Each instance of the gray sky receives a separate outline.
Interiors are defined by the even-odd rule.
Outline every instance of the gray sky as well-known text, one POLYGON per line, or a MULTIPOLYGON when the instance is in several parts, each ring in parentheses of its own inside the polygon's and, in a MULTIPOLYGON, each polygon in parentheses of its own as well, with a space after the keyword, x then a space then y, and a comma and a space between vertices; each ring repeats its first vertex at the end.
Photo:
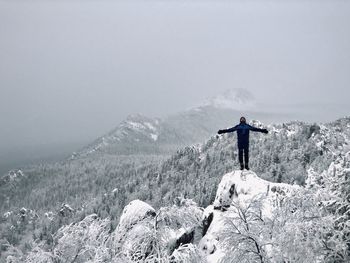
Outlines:
POLYGON ((176 1, 0 1, 0 144, 3 154, 10 148, 34 145, 52 145, 60 143, 85 142, 94 139, 114 127, 129 114, 140 113, 152 116, 158 116, 179 111, 194 105, 201 100, 230 88, 247 88, 268 108, 279 110, 288 104, 289 109, 305 107, 305 116, 311 116, 309 121, 340 117, 350 112, 350 2, 344 1, 176 1), (328 115, 318 114, 319 109, 328 109, 328 115))

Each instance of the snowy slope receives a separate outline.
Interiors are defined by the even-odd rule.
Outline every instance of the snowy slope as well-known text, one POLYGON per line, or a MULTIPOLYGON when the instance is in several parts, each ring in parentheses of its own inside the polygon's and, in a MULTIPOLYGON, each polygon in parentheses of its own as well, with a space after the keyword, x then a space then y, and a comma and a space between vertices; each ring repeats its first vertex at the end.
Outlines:
POLYGON ((99 138, 91 144, 86 147, 78 153, 74 153, 72 157, 85 156, 98 153, 126 153, 126 154, 135 150, 139 150, 144 144, 153 144, 157 143, 158 138, 161 131, 161 120, 156 118, 150 118, 139 114, 128 116, 126 120, 120 123, 115 129, 111 131, 107 134, 99 138))

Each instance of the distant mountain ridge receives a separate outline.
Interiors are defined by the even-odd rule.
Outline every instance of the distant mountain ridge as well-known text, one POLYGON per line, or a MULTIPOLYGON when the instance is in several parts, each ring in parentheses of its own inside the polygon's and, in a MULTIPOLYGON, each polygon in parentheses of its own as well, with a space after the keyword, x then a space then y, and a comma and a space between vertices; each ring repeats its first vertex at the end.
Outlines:
POLYGON ((171 154, 182 147, 202 142, 216 133, 219 128, 231 127, 238 123, 240 116, 244 115, 251 119, 251 118, 263 120, 265 122, 271 122, 282 118, 281 115, 264 112, 257 112, 254 96, 249 92, 243 89, 227 90, 224 93, 207 100, 200 105, 185 111, 162 118, 151 118, 140 114, 130 115, 114 129, 105 135, 99 138, 89 145, 73 155, 73 158, 88 156, 94 154, 171 154))

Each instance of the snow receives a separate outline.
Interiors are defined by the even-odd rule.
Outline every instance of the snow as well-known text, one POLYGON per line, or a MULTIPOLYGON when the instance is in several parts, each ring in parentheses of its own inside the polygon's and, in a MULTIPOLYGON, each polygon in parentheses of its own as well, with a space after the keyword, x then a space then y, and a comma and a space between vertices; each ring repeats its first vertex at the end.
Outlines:
MULTIPOLYGON (((108 144, 107 139, 104 137, 102 137, 102 142, 103 146, 107 146, 108 144)), ((102 145, 99 146, 102 147, 102 145)))
POLYGON ((121 253, 128 255, 134 253, 135 242, 139 241, 144 236, 149 234, 154 223, 154 219, 156 215, 155 209, 148 204, 140 200, 133 200, 125 207, 123 211, 118 225, 114 233, 114 239, 115 237, 114 245, 115 249, 121 253))
POLYGON ((20 177, 24 177, 24 173, 20 170, 12 170, 8 172, 8 175, 9 181, 13 181, 20 177))
POLYGON ((322 149, 322 148, 324 145, 324 141, 318 141, 320 142, 316 142, 316 145, 318 149, 322 149))
POLYGON ((298 132, 295 130, 287 130, 287 137, 290 137, 296 134, 298 132))
POLYGON ((187 229, 182 227, 176 230, 169 228, 168 228, 166 233, 166 237, 164 236, 163 235, 163 239, 166 239, 167 245, 168 249, 169 248, 175 247, 176 243, 176 241, 180 239, 184 234, 188 234, 193 230, 190 228, 187 229))
MULTIPOLYGON (((159 121, 157 120, 154 121, 155 125, 153 124, 149 121, 144 121, 139 122, 133 121, 129 120, 131 121, 127 121, 127 127, 131 128, 136 131, 140 132, 150 137, 153 141, 157 141, 159 136, 157 132, 157 130, 158 130, 156 126, 159 125, 159 121)), ((133 140, 135 141, 138 142, 141 140, 137 138, 133 140)))
POLYGON ((63 204, 62 209, 63 207, 71 211, 75 210, 71 207, 71 206, 67 204, 63 204))
POLYGON ((281 129, 276 128, 278 127, 273 126, 268 130, 270 130, 274 133, 278 133, 277 134, 281 132, 281 129))
POLYGON ((246 202, 250 200, 257 195, 263 194, 267 195, 270 185, 275 185, 258 177, 255 173, 250 171, 245 170, 243 171, 234 171, 230 173, 224 175, 219 185, 216 197, 214 203, 214 207, 218 207, 222 205, 230 205, 235 195, 239 197, 238 200, 241 201, 246 202), (235 194, 230 194, 230 189, 233 185, 235 194))
POLYGON ((315 185, 317 181, 317 177, 319 176, 314 170, 311 166, 307 171, 307 177, 305 183, 305 187, 307 188, 311 188, 315 185))
POLYGON ((212 106, 216 108, 230 109, 239 110, 247 110, 253 108, 255 104, 254 97, 250 92, 244 89, 233 89, 231 90, 227 90, 223 93, 216 96, 210 99, 207 99, 205 103, 204 102, 204 106, 212 106))
POLYGON ((205 254, 209 263, 218 263, 225 254, 225 249, 219 245, 220 235, 225 227, 228 218, 237 216, 237 211, 236 206, 246 210, 253 200, 260 199, 262 203, 261 212, 262 218, 271 218, 274 210, 285 196, 290 196, 301 187, 294 185, 290 185, 282 183, 275 183, 269 182, 258 177, 253 171, 241 170, 228 173, 224 175, 219 185, 214 203, 205 209, 204 216, 208 216, 208 214, 213 213, 213 220, 209 228, 207 233, 200 242, 199 247, 203 254, 205 254), (231 207, 225 209, 225 212, 217 209, 226 205, 231 207))
POLYGON ((130 127, 136 130, 144 130, 145 128, 145 126, 143 124, 131 121, 128 121, 127 123, 129 127, 130 127))
POLYGON ((131 225, 133 225, 147 217, 155 214, 155 211, 153 207, 152 207, 148 204, 140 200, 134 200, 128 204, 124 209, 122 215, 121 214, 119 225, 118 224, 119 231, 127 230, 131 225))
MULTIPOLYGON (((157 129, 152 123, 147 121, 145 122, 139 122, 131 121, 127 121, 127 126, 128 126, 135 130, 148 130, 146 129, 153 131, 153 132, 157 131, 157 129)), ((157 122, 156 123, 157 125, 157 122)))
POLYGON ((145 126, 149 129, 153 131, 156 131, 157 130, 156 127, 155 127, 149 122, 145 122, 144 125, 145 126))
POLYGON ((200 250, 201 250, 203 254, 209 257, 214 254, 215 253, 215 257, 216 258, 218 258, 218 254, 217 254, 214 252, 217 252, 218 240, 212 234, 208 234, 204 237, 203 237, 198 246, 200 250))
POLYGON ((12 211, 7 211, 9 212, 5 212, 3 215, 4 218, 6 218, 10 217, 13 213, 12 211))
POLYGON ((205 209, 205 214, 212 213, 214 214, 212 223, 211 224, 206 235, 202 238, 198 246, 200 250, 207 258, 207 263, 215 263, 219 262, 225 254, 225 250, 220 245, 220 232, 225 226, 225 220, 228 215, 227 212, 223 212, 213 209, 213 206, 210 206, 205 209))
POLYGON ((151 137, 154 141, 157 141, 158 139, 158 135, 157 134, 153 134, 152 132, 151 137))
POLYGON ((47 212, 43 215, 51 221, 54 219, 54 213, 51 211, 47 212))

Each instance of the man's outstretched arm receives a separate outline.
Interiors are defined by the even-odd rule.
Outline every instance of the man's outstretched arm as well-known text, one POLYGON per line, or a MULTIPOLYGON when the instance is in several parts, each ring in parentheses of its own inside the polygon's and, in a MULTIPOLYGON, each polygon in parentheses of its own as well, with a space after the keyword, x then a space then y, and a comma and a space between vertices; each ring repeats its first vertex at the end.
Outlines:
POLYGON ((233 127, 228 129, 219 130, 218 133, 219 134, 228 133, 233 132, 237 130, 237 125, 233 127))
POLYGON ((247 126, 249 126, 249 130, 256 132, 261 132, 267 134, 268 132, 268 130, 266 129, 262 129, 254 127, 250 125, 247 126))

